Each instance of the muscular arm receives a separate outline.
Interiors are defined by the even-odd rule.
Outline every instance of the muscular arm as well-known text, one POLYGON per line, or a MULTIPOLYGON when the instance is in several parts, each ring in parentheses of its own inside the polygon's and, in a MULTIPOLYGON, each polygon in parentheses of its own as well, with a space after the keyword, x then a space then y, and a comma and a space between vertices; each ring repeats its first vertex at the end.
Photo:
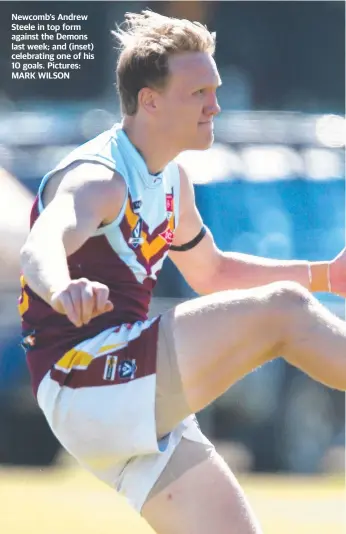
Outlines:
POLYGON ((60 184, 54 194, 53 198, 45 198, 46 207, 35 223, 21 251, 21 265, 23 274, 29 286, 42 298, 49 303, 51 295, 67 285, 71 281, 67 263, 67 257, 77 251, 102 223, 108 223, 115 219, 119 213, 125 197, 126 186, 122 178, 103 166, 98 164, 86 163, 66 171, 62 174, 60 184))
MULTIPOLYGON (((310 263, 312 278, 312 286, 310 282, 309 262, 292 260, 283 261, 233 252, 224 252, 218 249, 209 230, 204 238, 193 248, 184 252, 170 252, 170 257, 192 288, 199 294, 206 294, 228 289, 244 289, 284 280, 298 282, 310 290, 327 291, 327 262, 310 263)), ((180 168, 181 184, 179 225, 176 231, 173 244, 178 246, 191 240, 200 232, 203 222, 195 204, 193 187, 184 170, 180 168)))

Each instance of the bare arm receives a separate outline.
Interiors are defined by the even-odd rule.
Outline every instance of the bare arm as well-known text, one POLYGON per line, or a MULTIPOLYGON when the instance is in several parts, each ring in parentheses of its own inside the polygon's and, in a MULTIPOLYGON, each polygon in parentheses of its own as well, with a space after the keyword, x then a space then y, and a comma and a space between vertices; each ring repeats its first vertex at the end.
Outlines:
POLYGON ((122 178, 104 166, 96 164, 86 163, 64 172, 62 179, 54 197, 41 214, 35 223, 21 251, 21 263, 23 275, 29 286, 42 298, 50 304, 52 294, 67 286, 71 281, 66 257, 77 251, 102 223, 110 223, 119 213, 125 197, 126 186, 122 178))
MULTIPOLYGON (((306 261, 290 260, 285 261, 272 259, 232 252, 224 252, 218 249, 209 230, 204 238, 193 248, 184 252, 170 252, 170 257, 190 285, 197 293, 206 294, 229 289, 244 289, 284 280, 297 282, 309 289, 315 291, 326 291, 328 287, 327 279, 328 271, 328 262, 320 262, 310 263, 306 261), (312 285, 310 281, 310 268, 312 277, 312 285)), ((203 222, 195 204, 193 187, 184 170, 181 169, 180 217, 173 244, 178 246, 191 240, 200 232, 203 222)))

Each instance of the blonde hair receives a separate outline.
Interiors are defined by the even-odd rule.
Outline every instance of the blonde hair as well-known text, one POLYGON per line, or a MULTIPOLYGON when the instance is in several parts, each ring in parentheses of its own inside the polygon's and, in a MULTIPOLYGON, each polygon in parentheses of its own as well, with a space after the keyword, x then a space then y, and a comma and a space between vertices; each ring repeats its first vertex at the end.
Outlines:
POLYGON ((144 87, 149 87, 160 90, 164 88, 169 78, 168 58, 174 54, 185 52, 206 52, 213 55, 215 50, 215 33, 210 33, 207 28, 200 23, 187 20, 167 17, 148 10, 144 10, 140 13, 125 13, 125 22, 112 33, 121 46, 116 69, 117 86, 122 112, 127 115, 133 115, 137 112, 138 104, 138 93, 144 87))

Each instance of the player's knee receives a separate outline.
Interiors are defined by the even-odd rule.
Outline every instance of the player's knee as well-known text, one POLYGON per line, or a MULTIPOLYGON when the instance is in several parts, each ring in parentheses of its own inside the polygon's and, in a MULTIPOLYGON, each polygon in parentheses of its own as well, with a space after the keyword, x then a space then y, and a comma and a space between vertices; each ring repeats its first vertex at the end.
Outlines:
POLYGON ((275 312, 285 315, 292 313, 297 313, 304 310, 311 301, 312 297, 311 293, 304 287, 300 284, 295 282, 285 281, 272 284, 269 289, 269 299, 275 312))

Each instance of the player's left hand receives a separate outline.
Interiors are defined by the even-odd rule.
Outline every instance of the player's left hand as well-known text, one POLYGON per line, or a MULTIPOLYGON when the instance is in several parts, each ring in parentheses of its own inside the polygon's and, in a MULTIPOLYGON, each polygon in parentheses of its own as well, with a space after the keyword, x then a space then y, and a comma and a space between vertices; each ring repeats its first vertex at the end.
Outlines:
POLYGON ((330 276, 330 280, 331 292, 341 296, 346 297, 346 247, 330 262, 329 272, 330 276))

